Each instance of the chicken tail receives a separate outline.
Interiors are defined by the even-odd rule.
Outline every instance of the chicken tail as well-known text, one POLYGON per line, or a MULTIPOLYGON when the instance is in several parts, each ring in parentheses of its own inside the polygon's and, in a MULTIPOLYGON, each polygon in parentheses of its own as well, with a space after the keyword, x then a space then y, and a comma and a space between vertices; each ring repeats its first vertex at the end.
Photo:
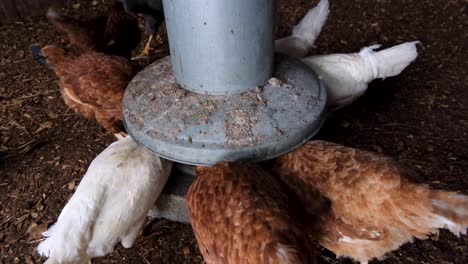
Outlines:
POLYGON ((63 18, 61 14, 54 8, 53 7, 49 7, 46 13, 47 20, 48 19, 52 21, 59 20, 63 20, 63 18))
POLYGON ((293 27, 292 35, 299 38, 305 42, 309 48, 312 46, 319 35, 329 14, 329 4, 328 0, 321 0, 317 5, 317 6, 310 10, 294 28, 293 27))
POLYGON ((329 4, 328 0, 321 0, 317 5, 317 6, 310 10, 308 12, 297 25, 293 28, 291 36, 275 41, 275 51, 297 58, 301 58, 307 55, 320 33, 329 14, 329 4))
POLYGON ((395 76, 401 73, 411 62, 415 60, 418 55, 416 45, 420 43, 419 41, 414 41, 410 42, 406 42, 380 51, 374 51, 382 46, 378 44, 363 48, 359 53, 359 54, 367 63, 371 67, 372 77, 371 79, 380 78, 385 78, 395 76))
POLYGON ((451 231, 454 235, 460 236, 460 234, 467 234, 468 222, 468 196, 464 195, 454 192, 449 192, 437 190, 432 190, 429 196, 430 201, 435 214, 437 215, 435 219, 439 228, 446 228, 451 231))
POLYGON ((88 244, 91 239, 92 229, 96 218, 103 200, 105 190, 103 185, 97 184, 85 176, 78 187, 75 193, 62 210, 56 223, 42 234, 46 239, 39 244, 37 248, 38 253, 43 256, 48 258, 48 263, 63 263, 72 264, 85 263, 90 257, 87 253, 88 244))

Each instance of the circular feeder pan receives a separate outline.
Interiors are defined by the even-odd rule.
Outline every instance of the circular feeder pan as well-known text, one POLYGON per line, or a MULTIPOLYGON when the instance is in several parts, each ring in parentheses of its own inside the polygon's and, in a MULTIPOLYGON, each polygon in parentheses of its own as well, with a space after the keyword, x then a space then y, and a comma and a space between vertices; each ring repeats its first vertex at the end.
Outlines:
POLYGON ((128 133, 137 141, 162 157, 181 163, 195 165, 212 165, 222 161, 233 161, 248 160, 254 162, 270 159, 286 153, 311 138, 321 126, 325 118, 326 90, 314 73, 304 63, 277 54, 276 58, 274 78, 270 79, 264 86, 254 88, 247 92, 233 95, 207 95, 190 92, 177 85, 173 76, 169 56, 152 64, 136 75, 127 87, 123 100, 124 122, 128 133))

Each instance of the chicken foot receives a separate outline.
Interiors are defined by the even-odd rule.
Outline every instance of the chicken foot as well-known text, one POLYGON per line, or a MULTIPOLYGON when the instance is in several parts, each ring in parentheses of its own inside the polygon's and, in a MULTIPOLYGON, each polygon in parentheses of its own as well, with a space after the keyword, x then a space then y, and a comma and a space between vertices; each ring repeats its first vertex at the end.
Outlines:
POLYGON ((153 48, 151 48, 151 44, 153 37, 153 35, 150 35, 148 40, 145 46, 145 47, 141 53, 140 56, 149 56, 151 50, 153 50, 153 48))
POLYGON ((124 132, 119 132, 121 133, 115 133, 114 136, 118 139, 116 140, 120 140, 125 138, 129 135, 128 134, 124 132))

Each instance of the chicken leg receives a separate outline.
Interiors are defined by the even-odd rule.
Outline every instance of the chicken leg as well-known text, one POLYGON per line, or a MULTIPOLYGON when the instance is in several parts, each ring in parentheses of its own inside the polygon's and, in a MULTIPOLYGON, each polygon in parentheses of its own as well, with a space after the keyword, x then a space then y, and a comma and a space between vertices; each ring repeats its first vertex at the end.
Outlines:
POLYGON ((128 134, 124 132, 119 132, 121 133, 115 133, 114 136, 118 139, 116 140, 120 140, 125 138, 129 135, 128 134))
POLYGON ((145 46, 145 47, 141 53, 140 56, 144 56, 148 57, 150 53, 153 49, 152 47, 151 49, 151 44, 153 37, 153 35, 150 35, 148 40, 145 46))

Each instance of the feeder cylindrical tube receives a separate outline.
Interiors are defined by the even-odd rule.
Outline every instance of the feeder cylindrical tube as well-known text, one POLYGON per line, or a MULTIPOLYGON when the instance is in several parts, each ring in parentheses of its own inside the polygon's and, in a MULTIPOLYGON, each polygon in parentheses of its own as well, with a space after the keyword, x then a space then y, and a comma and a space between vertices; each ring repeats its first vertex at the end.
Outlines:
POLYGON ((275 0, 163 0, 173 71, 177 83, 186 89, 198 93, 216 95, 241 93, 252 89, 263 84, 272 76, 274 55, 274 24, 275 0))

